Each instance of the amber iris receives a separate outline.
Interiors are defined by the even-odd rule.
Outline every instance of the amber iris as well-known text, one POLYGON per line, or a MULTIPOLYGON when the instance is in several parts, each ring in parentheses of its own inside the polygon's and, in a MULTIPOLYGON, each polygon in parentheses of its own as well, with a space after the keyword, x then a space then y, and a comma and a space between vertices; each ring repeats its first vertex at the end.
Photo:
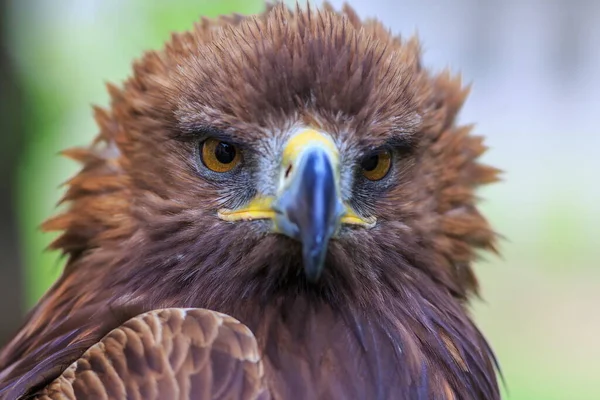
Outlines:
POLYGON ((201 146, 201 158, 204 165, 212 171, 222 173, 230 171, 238 165, 241 160, 241 155, 238 149, 232 144, 216 139, 210 138, 203 142, 201 146))
POLYGON ((387 174, 390 170, 392 157, 390 151, 386 149, 380 150, 368 155, 362 160, 361 165, 362 172, 365 177, 370 180, 375 181, 383 179, 387 174))

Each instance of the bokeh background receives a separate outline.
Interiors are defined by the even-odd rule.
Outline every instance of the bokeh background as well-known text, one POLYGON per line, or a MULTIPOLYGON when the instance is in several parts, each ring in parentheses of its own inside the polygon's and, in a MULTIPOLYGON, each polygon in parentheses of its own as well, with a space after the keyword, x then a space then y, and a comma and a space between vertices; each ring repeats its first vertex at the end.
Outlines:
MULTIPOLYGON (((587 400, 600 399, 600 136, 598 120, 600 113, 600 1, 591 0, 505 0, 501 2, 466 0, 448 2, 413 0, 350 0, 360 16, 380 18, 394 32, 406 36, 417 32, 424 43, 425 64, 436 71, 448 67, 461 72, 466 82, 473 82, 472 93, 461 115, 461 122, 476 122, 476 132, 486 135, 490 149, 484 160, 504 170, 504 181, 481 191, 481 207, 503 238, 501 243, 502 257, 484 255, 476 267, 482 284, 482 299, 474 301, 473 314, 497 352, 506 381, 506 399, 587 400)), ((159 48, 171 31, 187 30, 200 15, 213 16, 229 12, 252 13, 262 10, 261 0, 129 0, 0 0, 0 312, 0 345, 16 329, 22 317, 62 270, 58 254, 42 252, 53 236, 41 234, 36 227, 53 212, 63 190, 58 186, 78 170, 75 164, 56 155, 64 147, 88 144, 97 131, 91 115, 91 104, 107 105, 105 82, 120 82, 129 75, 131 60, 147 49, 159 48)), ((335 0, 330 3, 339 8, 342 2, 335 0)))

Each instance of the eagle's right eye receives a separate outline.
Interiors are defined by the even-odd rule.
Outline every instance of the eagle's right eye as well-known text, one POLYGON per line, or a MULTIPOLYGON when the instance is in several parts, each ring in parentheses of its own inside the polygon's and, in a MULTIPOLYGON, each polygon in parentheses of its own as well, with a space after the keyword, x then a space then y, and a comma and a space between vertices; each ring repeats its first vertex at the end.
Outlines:
POLYGON ((235 145, 214 138, 210 138, 201 143, 201 159, 203 164, 212 171, 220 173, 228 172, 235 168, 241 161, 241 154, 235 145))

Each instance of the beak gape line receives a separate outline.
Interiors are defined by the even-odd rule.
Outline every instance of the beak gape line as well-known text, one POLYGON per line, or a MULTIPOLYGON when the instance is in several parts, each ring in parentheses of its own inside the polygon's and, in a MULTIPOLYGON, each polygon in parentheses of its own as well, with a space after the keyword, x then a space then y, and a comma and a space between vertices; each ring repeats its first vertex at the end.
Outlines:
POLYGON ((287 236, 301 242, 305 274, 310 281, 316 281, 321 275, 324 265, 329 241, 342 223, 355 224, 371 227, 376 223, 374 218, 366 219, 359 216, 342 202, 340 194, 339 154, 333 141, 329 136, 307 128, 292 136, 284 148, 281 167, 283 176, 276 198, 258 197, 252 200, 246 207, 235 210, 219 210, 219 217, 228 221, 263 219, 271 219, 273 223, 273 231, 287 236))

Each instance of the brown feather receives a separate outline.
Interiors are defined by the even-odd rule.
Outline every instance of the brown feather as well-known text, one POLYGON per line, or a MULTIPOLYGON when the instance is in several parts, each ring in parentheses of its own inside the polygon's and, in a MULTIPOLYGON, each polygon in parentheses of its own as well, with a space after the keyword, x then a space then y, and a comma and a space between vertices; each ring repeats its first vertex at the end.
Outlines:
MULTIPOLYGON (((266 383, 273 398, 314 398, 499 399, 495 360, 490 348, 467 314, 465 303, 478 286, 472 267, 478 249, 495 251, 495 234, 476 206, 475 188, 497 180, 498 170, 478 163, 478 157, 486 150, 480 137, 471 135, 471 127, 456 126, 455 118, 467 96, 460 79, 446 71, 436 76, 422 67, 419 40, 394 36, 376 20, 363 21, 348 7, 338 14, 329 5, 320 10, 291 10, 280 4, 257 16, 202 20, 189 32, 174 34, 162 52, 148 52, 134 64, 132 77, 120 88, 109 84, 110 109, 94 109, 100 133, 89 149, 68 150, 66 155, 84 164, 80 174, 67 183, 68 211, 45 222, 44 229, 63 231, 52 246, 69 256, 65 272, 34 309, 17 335, 0 353, 0 397, 11 399, 43 389, 75 362, 84 364, 84 353, 114 329, 138 314, 162 308, 203 308, 229 314, 252 329, 263 357, 266 383), (342 188, 356 205, 379 219, 374 229, 348 229, 330 243, 323 276, 316 285, 307 282, 302 272, 299 244, 279 235, 269 235, 262 224, 222 222, 214 211, 246 196, 247 182, 233 182, 222 186, 201 178, 197 170, 195 149, 201 129, 217 129, 273 163, 292 126, 303 123, 330 133, 343 153, 342 175, 352 176, 354 161, 372 147, 395 142, 401 155, 389 185, 382 191, 353 187, 342 188)), ((265 169, 254 171, 250 180, 270 173, 265 169)))
POLYGON ((267 399, 268 395, 264 379, 264 368, 261 363, 255 339, 251 332, 237 321, 225 315, 201 309, 162 309, 143 314, 128 321, 105 336, 101 341, 90 348, 58 377, 34 397, 39 400, 84 398, 89 399, 186 399, 191 398, 214 399, 226 398, 267 399))

